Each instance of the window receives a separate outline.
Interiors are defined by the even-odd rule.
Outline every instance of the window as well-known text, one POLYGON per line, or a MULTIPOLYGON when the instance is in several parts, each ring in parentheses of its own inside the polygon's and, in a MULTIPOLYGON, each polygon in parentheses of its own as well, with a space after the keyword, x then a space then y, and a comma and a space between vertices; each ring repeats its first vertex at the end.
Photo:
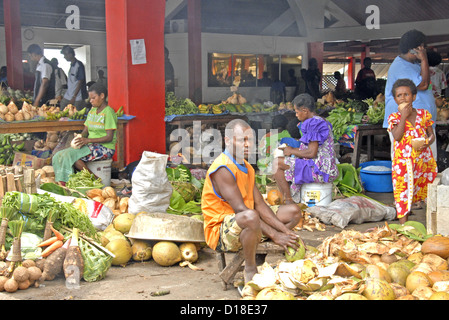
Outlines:
POLYGON ((296 82, 297 78, 300 74, 302 63, 302 55, 268 55, 246 54, 209 53, 208 58, 208 63, 209 67, 208 74, 208 87, 227 87, 231 86, 250 87, 271 87, 272 82, 279 79, 288 86, 296 86, 296 82))

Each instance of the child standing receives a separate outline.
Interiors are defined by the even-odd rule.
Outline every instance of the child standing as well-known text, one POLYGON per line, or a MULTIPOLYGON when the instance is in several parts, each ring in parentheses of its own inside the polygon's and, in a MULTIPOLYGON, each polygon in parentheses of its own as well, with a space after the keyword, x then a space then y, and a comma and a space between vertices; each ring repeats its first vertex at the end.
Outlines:
POLYGON ((436 162, 429 146, 434 142, 435 138, 434 132, 432 126, 433 123, 431 114, 424 109, 417 109, 413 108, 412 103, 416 99, 417 89, 414 83, 408 79, 399 79, 394 84, 392 90, 393 97, 398 105, 399 111, 391 114, 388 119, 388 129, 392 134, 394 138, 394 156, 392 160, 392 176, 395 201, 398 219, 401 224, 405 223, 408 219, 413 203, 418 203, 425 200, 427 196, 427 185, 434 180, 438 172, 436 162), (412 148, 412 140, 416 138, 425 138, 425 143, 418 149, 412 148))

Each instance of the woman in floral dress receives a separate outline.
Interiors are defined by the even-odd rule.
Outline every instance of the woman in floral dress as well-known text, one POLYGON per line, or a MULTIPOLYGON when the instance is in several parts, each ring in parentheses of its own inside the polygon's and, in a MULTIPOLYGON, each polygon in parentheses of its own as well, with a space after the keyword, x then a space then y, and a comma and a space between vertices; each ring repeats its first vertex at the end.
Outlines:
POLYGON ((308 94, 301 94, 292 101, 299 122, 298 127, 303 135, 300 139, 301 144, 299 148, 287 147, 283 149, 284 157, 277 158, 275 162, 277 166, 274 176, 279 189, 284 197, 284 202, 287 204, 299 201, 300 189, 302 184, 315 182, 320 183, 325 183, 334 181, 338 176, 339 172, 336 163, 336 158, 333 145, 332 125, 324 119, 316 115, 314 98, 308 94))
POLYGON ((433 123, 431 114, 424 109, 416 109, 411 106, 416 97, 417 89, 414 83, 408 79, 399 79, 394 84, 392 90, 393 95, 398 107, 399 111, 390 115, 388 119, 389 124, 388 129, 393 134, 394 140, 394 157, 392 160, 392 175, 394 196, 397 214, 400 223, 404 223, 408 220, 408 216, 412 209, 412 204, 421 202, 425 200, 427 196, 427 185, 434 180, 438 172, 436 162, 429 146, 434 142, 435 138, 434 132, 432 126, 433 123), (424 138, 425 142, 423 146, 416 151, 412 146, 412 139, 417 138, 424 138))

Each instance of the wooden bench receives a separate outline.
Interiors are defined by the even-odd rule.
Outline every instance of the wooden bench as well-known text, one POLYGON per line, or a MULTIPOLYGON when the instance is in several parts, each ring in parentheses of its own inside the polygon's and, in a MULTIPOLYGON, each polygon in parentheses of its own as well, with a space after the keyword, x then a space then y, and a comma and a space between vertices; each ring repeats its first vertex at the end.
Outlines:
MULTIPOLYGON (((219 275, 222 281, 223 290, 226 291, 228 285, 232 283, 235 275, 241 268, 243 264, 244 260, 243 251, 241 250, 234 253, 234 256, 229 264, 226 263, 226 257, 225 255, 232 252, 218 252, 217 257, 218 261, 219 275)), ((281 246, 277 245, 270 241, 266 241, 259 244, 256 250, 256 254, 284 253, 284 250, 281 246)))

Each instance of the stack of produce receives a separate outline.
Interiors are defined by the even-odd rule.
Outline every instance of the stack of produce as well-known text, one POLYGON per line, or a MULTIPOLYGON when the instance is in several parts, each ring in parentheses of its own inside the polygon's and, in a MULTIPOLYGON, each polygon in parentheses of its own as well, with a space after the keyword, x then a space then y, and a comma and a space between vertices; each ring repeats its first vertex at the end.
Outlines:
POLYGON ((379 124, 383 122, 384 121, 385 113, 385 98, 384 96, 381 92, 376 98, 375 100, 371 98, 369 99, 364 100, 369 106, 368 110, 367 110, 365 118, 367 123, 372 124, 379 124))
POLYGON ((273 267, 265 263, 254 277, 243 289, 243 299, 336 300, 449 300, 449 238, 439 235, 429 235, 422 224, 411 221, 403 225, 393 224, 364 233, 352 230, 345 230, 331 237, 326 238, 318 248, 308 247, 305 253, 302 247, 297 254, 286 255, 286 261, 282 260, 273 267))
POLYGON ((95 201, 99 202, 103 204, 110 209, 111 209, 115 216, 128 212, 128 207, 129 197, 119 197, 113 187, 108 186, 101 189, 97 188, 86 191, 86 196, 91 199, 95 201))
POLYGON ((166 98, 165 102, 166 104, 165 109, 165 113, 167 116, 170 115, 179 115, 194 114, 198 113, 198 108, 195 103, 194 103, 188 98, 183 99, 181 98, 177 98, 173 92, 167 92, 166 94, 166 98))
POLYGON ((18 144, 13 143, 11 139, 11 135, 5 134, 2 139, 0 143, 0 165, 5 165, 9 166, 13 164, 13 160, 15 155, 15 152, 18 152, 24 149, 25 143, 25 142, 18 144))
POLYGON ((6 91, 2 90, 0 92, 0 104, 8 105, 11 101, 13 102, 20 108, 24 102, 31 104, 33 99, 33 92, 31 91, 13 90, 15 89, 8 88, 6 91))
POLYGON ((170 204, 167 213, 176 214, 201 214, 201 209, 200 202, 204 179, 200 180, 196 179, 191 173, 189 169, 183 165, 179 165, 175 167, 166 169, 167 175, 173 189, 170 201, 170 204))

